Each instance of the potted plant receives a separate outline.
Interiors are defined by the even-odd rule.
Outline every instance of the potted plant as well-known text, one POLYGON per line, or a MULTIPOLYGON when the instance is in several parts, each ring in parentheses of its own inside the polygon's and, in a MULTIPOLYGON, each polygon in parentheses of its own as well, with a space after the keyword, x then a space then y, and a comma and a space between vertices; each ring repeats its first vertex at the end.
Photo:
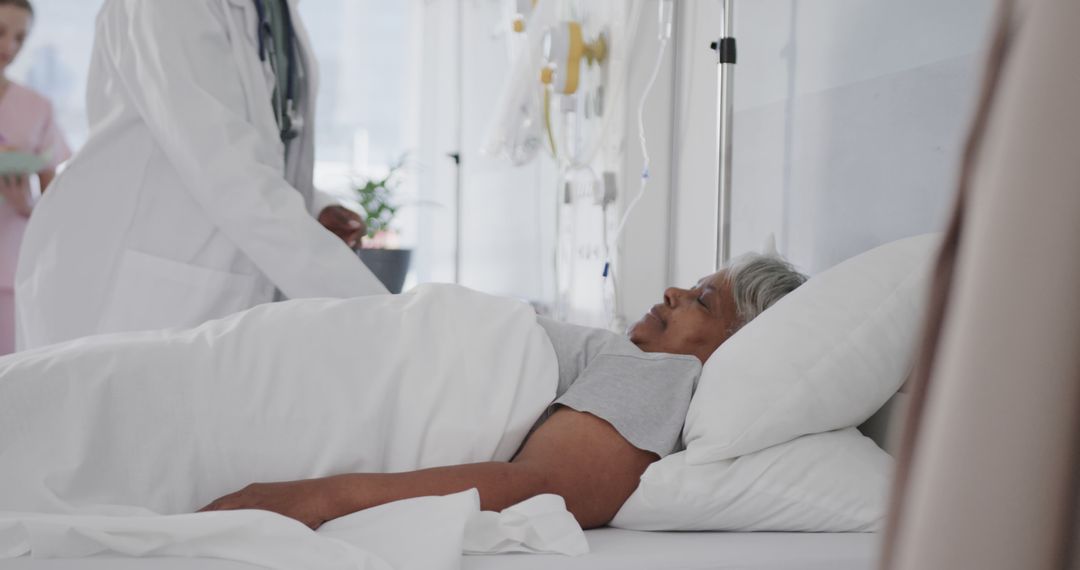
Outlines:
POLYGON ((354 191, 357 201, 366 213, 367 234, 361 241, 361 246, 357 250, 359 257, 391 293, 400 293, 409 269, 412 250, 396 248, 396 232, 392 225, 400 206, 394 196, 399 184, 406 157, 403 157, 390 167, 384 177, 368 179, 365 183, 354 186, 354 191))

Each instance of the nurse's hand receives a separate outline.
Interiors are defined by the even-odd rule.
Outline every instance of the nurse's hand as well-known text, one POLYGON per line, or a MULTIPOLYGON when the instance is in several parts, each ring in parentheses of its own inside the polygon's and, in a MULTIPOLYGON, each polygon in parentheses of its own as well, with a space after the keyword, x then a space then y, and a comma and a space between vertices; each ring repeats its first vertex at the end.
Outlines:
POLYGON ((315 530, 327 521, 340 516, 334 509, 334 482, 332 478, 276 483, 260 483, 252 484, 239 491, 220 498, 202 508, 199 512, 252 509, 270 511, 295 519, 315 530))
POLYGON ((325 208, 319 213, 318 220, 323 226, 343 240, 349 247, 354 248, 358 245, 361 237, 366 233, 367 229, 361 217, 355 212, 339 205, 333 205, 325 208))
POLYGON ((31 213, 32 208, 27 177, 19 175, 6 175, 0 177, 0 197, 13 208, 19 214, 25 217, 29 217, 31 213))

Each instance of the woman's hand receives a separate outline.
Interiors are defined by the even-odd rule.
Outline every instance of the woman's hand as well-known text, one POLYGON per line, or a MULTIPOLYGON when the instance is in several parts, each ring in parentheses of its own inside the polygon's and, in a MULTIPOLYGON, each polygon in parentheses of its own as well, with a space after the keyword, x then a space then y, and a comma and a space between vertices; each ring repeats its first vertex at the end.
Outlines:
POLYGON ((18 175, 0 175, 0 197, 14 208, 16 212, 25 217, 29 217, 31 213, 32 209, 28 180, 26 176, 18 175))
POLYGON ((330 478, 278 483, 258 483, 252 484, 239 491, 220 498, 203 508, 198 512, 253 509, 271 511, 297 520, 314 530, 329 520, 337 517, 335 506, 335 480, 330 478))

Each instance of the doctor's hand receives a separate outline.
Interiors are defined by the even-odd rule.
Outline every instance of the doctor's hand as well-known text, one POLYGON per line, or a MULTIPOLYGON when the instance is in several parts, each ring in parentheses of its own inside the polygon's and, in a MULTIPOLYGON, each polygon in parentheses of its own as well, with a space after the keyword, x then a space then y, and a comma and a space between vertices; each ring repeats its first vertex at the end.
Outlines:
POLYGON ((199 512, 234 510, 262 510, 274 512, 297 520, 312 529, 318 529, 323 523, 342 515, 335 510, 335 486, 332 478, 275 483, 258 483, 252 484, 239 491, 220 498, 199 510, 199 512))
POLYGON ((27 177, 20 175, 0 175, 0 197, 10 205, 19 214, 24 217, 29 217, 32 211, 32 207, 27 177))
POLYGON ((356 248, 362 236, 366 233, 367 229, 359 214, 339 205, 333 205, 325 208, 319 213, 318 220, 324 227, 339 237, 351 248, 356 248))

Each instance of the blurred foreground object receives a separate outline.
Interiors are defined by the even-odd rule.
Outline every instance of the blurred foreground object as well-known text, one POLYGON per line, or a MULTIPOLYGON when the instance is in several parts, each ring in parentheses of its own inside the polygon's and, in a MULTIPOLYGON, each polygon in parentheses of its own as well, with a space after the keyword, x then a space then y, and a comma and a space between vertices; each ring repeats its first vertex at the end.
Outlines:
POLYGON ((963 160, 958 201, 938 264, 921 360, 914 377, 912 402, 899 467, 882 568, 893 570, 958 569, 1045 570, 1078 567, 1077 494, 1080 442, 1080 300, 1075 293, 1080 287, 1080 223, 1080 162, 1076 150, 1080 141, 1080 81, 1069 46, 1080 21, 1080 3, 1067 0, 1003 0, 988 57, 980 105, 963 160))

